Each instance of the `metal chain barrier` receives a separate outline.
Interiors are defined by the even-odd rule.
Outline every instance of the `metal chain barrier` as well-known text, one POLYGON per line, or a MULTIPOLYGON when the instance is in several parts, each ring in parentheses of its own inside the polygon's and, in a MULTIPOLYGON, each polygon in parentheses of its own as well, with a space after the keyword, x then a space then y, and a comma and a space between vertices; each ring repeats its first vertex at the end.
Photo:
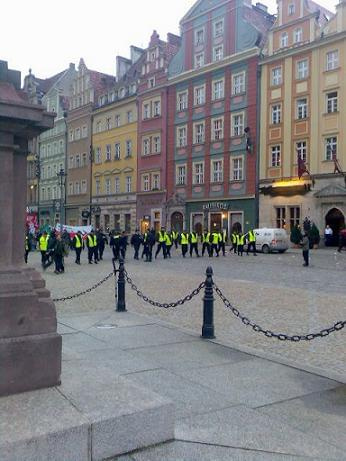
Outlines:
POLYGON ((183 298, 175 302, 167 303, 160 303, 151 299, 143 294, 134 283, 128 275, 125 269, 124 273, 126 281, 128 282, 132 289, 136 292, 137 296, 153 306, 167 309, 168 308, 176 307, 182 305, 186 302, 191 300, 194 297, 199 294, 201 290, 205 287, 205 282, 200 283, 200 285, 189 294, 183 298))
POLYGON ((97 288, 109 279, 114 273, 114 271, 113 271, 108 274, 108 275, 91 287, 79 293, 72 295, 53 299, 54 302, 60 302, 70 300, 76 298, 77 298, 86 294, 89 293, 97 288))
POLYGON ((216 292, 223 302, 226 307, 231 310, 234 315, 241 320, 244 325, 249 326, 255 331, 263 334, 269 338, 275 338, 281 341, 290 341, 294 342, 305 341, 310 341, 316 338, 322 338, 327 336, 332 333, 342 330, 346 325, 346 321, 339 321, 332 326, 315 333, 311 333, 304 335, 289 335, 281 333, 276 333, 270 330, 267 330, 255 323, 245 316, 241 314, 241 312, 231 304, 231 303, 224 295, 219 287, 214 283, 214 287, 216 292))

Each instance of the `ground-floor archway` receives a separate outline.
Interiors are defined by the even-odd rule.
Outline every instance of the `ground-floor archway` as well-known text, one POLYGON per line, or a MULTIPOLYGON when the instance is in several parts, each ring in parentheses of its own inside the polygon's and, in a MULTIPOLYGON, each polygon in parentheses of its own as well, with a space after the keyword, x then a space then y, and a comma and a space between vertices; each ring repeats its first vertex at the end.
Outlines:
POLYGON ((333 235, 331 239, 330 240, 330 245, 337 246, 338 244, 338 238, 340 230, 345 226, 345 217, 343 213, 337 208, 333 208, 328 211, 328 212, 325 217, 325 221, 326 227, 328 224, 333 231, 333 235))
POLYGON ((176 231, 181 232, 183 231, 183 214, 180 212, 173 212, 171 216, 171 229, 176 231))

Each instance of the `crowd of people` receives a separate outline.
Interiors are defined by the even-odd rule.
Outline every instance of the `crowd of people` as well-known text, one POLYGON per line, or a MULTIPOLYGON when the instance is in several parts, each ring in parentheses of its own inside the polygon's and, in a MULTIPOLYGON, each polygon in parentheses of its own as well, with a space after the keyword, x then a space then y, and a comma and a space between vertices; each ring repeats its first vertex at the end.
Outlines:
POLYGON ((113 231, 105 234, 101 228, 84 235, 79 231, 72 236, 66 231, 60 233, 54 230, 47 232, 38 233, 34 239, 30 232, 26 234, 24 259, 27 264, 29 252, 37 247, 41 254, 41 267, 45 270, 54 263, 56 274, 64 273, 65 269, 64 262, 64 257, 68 256, 71 250, 75 252, 75 263, 80 266, 82 250, 87 249, 88 264, 96 264, 103 259, 103 255, 106 245, 110 245, 115 261, 121 257, 125 259, 128 246, 132 246, 134 250, 133 258, 137 260, 142 259, 146 262, 151 262, 162 254, 163 259, 171 258, 171 252, 172 248, 178 249, 180 247, 183 259, 189 254, 198 258, 205 255, 211 257, 226 256, 226 244, 231 243, 230 251, 243 257, 245 245, 247 255, 251 251, 256 257, 256 239, 254 231, 250 230, 245 234, 239 232, 233 232, 229 239, 226 231, 205 231, 201 234, 185 231, 180 232, 173 230, 168 232, 163 226, 158 233, 153 229, 145 231, 142 235, 138 229, 131 237, 125 232, 113 231))

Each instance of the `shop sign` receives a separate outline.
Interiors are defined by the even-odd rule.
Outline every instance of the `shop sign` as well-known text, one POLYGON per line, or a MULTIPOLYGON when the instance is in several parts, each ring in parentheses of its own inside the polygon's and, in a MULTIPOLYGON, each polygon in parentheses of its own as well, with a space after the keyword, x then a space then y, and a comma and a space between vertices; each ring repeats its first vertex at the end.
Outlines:
POLYGON ((220 210, 228 210, 229 208, 229 207, 228 203, 222 202, 209 202, 203 205, 203 210, 215 210, 213 209, 220 210))

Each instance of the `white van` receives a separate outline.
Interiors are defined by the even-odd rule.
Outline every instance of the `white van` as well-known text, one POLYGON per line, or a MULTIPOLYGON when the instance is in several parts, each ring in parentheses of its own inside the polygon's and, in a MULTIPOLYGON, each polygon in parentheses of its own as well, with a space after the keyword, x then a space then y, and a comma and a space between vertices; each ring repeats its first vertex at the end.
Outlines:
POLYGON ((254 229, 256 237, 256 250, 261 251, 266 254, 276 251, 280 253, 284 253, 289 247, 289 239, 287 234, 284 229, 274 228, 263 228, 259 229, 254 229))

